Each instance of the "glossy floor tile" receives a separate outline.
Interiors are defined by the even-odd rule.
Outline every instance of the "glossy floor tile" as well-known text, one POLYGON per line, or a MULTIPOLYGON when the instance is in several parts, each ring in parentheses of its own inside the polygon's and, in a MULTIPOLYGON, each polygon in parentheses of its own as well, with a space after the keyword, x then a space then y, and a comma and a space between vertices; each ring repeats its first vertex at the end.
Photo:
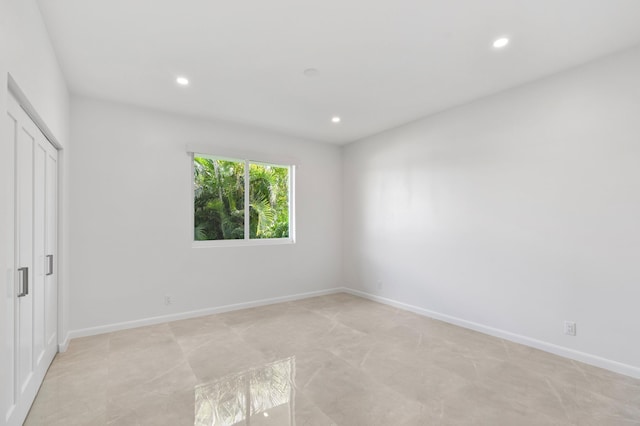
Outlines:
POLYGON ((68 351, 55 357, 25 424, 30 425, 149 425, 190 426, 273 425, 278 426, 377 425, 640 425, 640 381, 346 294, 337 294, 72 340, 68 351))

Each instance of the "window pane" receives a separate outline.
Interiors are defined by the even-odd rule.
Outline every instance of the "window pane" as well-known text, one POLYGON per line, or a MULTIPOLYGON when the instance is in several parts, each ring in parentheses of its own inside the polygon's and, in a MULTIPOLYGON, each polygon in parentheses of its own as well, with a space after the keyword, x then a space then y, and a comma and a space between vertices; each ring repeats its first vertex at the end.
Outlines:
POLYGON ((244 239, 244 185, 245 163, 241 161, 233 161, 201 156, 194 154, 194 161, 194 240, 213 240, 244 239))
POLYGON ((289 238, 289 168, 271 165, 251 163, 249 172, 250 200, 250 238, 289 238))

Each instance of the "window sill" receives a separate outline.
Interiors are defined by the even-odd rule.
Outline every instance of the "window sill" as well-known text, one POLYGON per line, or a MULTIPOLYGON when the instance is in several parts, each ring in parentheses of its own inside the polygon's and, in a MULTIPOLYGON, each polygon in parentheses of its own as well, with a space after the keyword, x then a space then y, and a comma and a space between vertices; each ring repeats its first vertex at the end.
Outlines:
POLYGON ((221 240, 199 241, 192 241, 192 248, 200 248, 223 247, 239 247, 254 246, 277 245, 295 244, 295 240, 291 238, 279 238, 275 239, 263 239, 221 240))

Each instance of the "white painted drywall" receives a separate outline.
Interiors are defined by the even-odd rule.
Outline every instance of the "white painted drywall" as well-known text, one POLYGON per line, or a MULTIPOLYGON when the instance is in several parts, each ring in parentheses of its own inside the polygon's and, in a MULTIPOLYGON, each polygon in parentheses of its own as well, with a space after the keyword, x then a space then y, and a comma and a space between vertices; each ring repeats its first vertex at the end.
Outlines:
POLYGON ((332 288, 339 282, 341 269, 341 152, 338 146, 306 141, 237 125, 190 118, 119 104, 73 97, 71 133, 74 146, 71 161, 71 259, 72 263, 71 328, 76 331, 118 323, 223 306, 236 303, 280 297, 332 288), (296 243, 292 245, 202 248, 192 248, 191 202, 191 161, 186 149, 187 144, 210 147, 211 154, 220 148, 263 153, 269 157, 296 158, 296 243), (164 294, 172 295, 173 305, 164 306, 164 294))
MULTIPOLYGON (((0 4, 0 109, 2 116, 0 120, 0 366, 0 406, 0 412, 6 412, 7 397, 3 390, 12 383, 5 373, 10 373, 5 367, 8 356, 5 351, 13 346, 5 342, 13 337, 10 318, 5 317, 15 299, 14 273, 15 269, 14 242, 14 141, 10 139, 7 119, 8 85, 8 74, 12 76, 46 124, 54 134, 57 140, 67 148, 69 101, 66 85, 35 1, 31 0, 2 0, 0 4)), ((59 281, 62 297, 59 339, 66 335, 66 325, 64 293, 66 289, 65 275, 61 272, 59 281)), ((65 185, 65 171, 62 163, 61 168, 61 184, 65 185)), ((61 248, 63 257, 65 237, 61 232, 61 248)), ((61 155, 61 162, 65 161, 65 151, 61 155)), ((64 197, 60 208, 64 209, 64 197)))
POLYGON ((50 129, 64 146, 67 141, 69 118, 69 97, 67 87, 37 5, 34 0, 5 0, 0 3, 0 46, 2 71, 0 92, 4 103, 7 89, 7 73, 11 74, 50 129))
POLYGON ((456 318, 636 367, 640 367, 640 162, 640 49, 636 49, 409 124, 346 146, 343 160, 344 202, 344 276, 348 287, 456 318), (577 337, 563 335, 563 319, 577 322, 577 337))

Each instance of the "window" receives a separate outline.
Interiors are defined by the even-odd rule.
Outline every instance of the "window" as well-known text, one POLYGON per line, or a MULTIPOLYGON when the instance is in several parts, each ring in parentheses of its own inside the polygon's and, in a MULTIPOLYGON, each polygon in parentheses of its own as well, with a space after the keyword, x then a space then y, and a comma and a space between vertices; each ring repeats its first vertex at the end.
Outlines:
POLYGON ((194 240, 198 242, 230 240, 249 240, 253 242, 293 242, 292 233, 292 182, 293 166, 273 164, 212 156, 201 154, 193 154, 193 194, 194 240))

